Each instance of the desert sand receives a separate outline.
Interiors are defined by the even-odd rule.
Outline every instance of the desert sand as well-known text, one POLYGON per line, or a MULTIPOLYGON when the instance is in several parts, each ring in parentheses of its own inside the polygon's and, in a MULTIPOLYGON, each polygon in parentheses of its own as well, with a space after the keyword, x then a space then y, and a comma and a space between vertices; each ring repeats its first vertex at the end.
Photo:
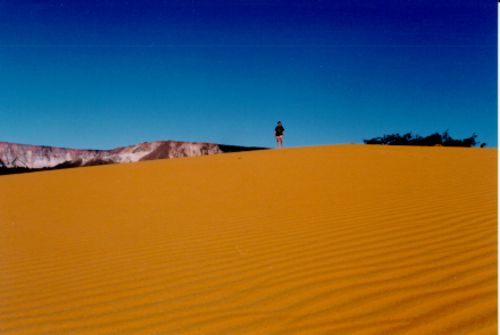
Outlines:
POLYGON ((359 145, 340 145, 260 151, 34 173, 0 177, 0 334, 392 334, 497 334, 497 149, 392 147, 359 145))

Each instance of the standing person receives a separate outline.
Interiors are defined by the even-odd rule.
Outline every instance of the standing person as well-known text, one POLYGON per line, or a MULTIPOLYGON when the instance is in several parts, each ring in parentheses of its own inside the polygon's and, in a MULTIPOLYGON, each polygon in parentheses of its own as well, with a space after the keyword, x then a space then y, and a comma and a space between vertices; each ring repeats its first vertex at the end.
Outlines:
POLYGON ((276 143, 278 148, 283 148, 283 144, 284 130, 285 130, 281 122, 282 121, 278 121, 277 125, 275 128, 275 135, 276 143))

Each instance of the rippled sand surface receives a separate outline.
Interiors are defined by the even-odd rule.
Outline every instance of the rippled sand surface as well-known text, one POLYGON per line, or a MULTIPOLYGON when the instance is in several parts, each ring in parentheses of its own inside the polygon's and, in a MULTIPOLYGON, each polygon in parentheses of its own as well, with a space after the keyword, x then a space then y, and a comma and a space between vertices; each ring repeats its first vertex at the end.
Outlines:
POLYGON ((0 334, 370 334, 497 334, 497 150, 488 149, 429 148, 343 145, 248 152, 204 157, 74 169, 0 177, 0 334))

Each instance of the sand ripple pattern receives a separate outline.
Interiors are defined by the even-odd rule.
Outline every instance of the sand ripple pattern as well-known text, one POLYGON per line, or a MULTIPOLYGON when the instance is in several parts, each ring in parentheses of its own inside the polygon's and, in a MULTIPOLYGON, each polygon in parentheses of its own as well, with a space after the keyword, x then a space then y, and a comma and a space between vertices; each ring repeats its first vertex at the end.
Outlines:
POLYGON ((343 145, 236 153, 215 156, 45 172, 0 177, 0 334, 431 334, 497 334, 497 149, 425 148, 343 145))

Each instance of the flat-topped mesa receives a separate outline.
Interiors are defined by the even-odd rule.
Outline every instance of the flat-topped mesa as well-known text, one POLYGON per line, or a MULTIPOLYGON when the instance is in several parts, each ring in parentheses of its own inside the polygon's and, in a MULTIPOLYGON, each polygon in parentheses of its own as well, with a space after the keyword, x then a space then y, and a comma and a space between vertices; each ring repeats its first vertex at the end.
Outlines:
POLYGON ((155 141, 107 150, 90 150, 31 145, 0 142, 0 174, 23 172, 34 170, 87 166, 118 163, 128 163, 148 160, 199 156, 217 154, 228 152, 264 149, 256 147, 242 147, 200 142, 155 141))

